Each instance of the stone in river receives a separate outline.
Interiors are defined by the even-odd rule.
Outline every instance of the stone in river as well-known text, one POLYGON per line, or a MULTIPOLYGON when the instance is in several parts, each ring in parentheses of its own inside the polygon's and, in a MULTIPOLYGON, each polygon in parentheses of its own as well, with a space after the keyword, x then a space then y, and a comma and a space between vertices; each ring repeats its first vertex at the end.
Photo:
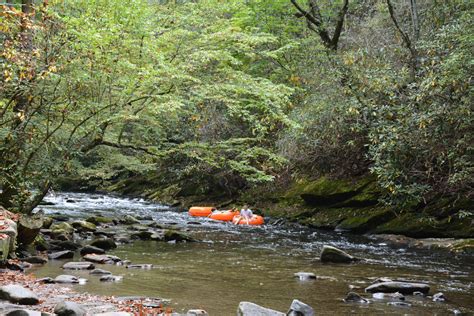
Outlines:
POLYGON ((365 289, 366 292, 374 293, 378 292, 387 293, 391 293, 398 292, 402 294, 411 294, 418 291, 419 292, 426 294, 429 292, 430 288, 428 284, 421 283, 401 282, 393 281, 391 282, 382 282, 374 284, 370 286, 365 289))
POLYGON ((123 278, 122 276, 106 275, 102 275, 99 280, 102 282, 117 282, 122 280, 123 278))
POLYGON ((325 245, 322 250, 320 258, 321 262, 328 263, 350 263, 358 260, 358 259, 337 248, 331 246, 325 245))
POLYGON ((140 222, 139 220, 132 216, 127 214, 128 215, 125 215, 123 219, 119 219, 119 222, 123 224, 128 225, 139 224, 140 222))
POLYGON ((117 246, 113 239, 107 238, 101 238, 103 239, 99 239, 93 240, 90 244, 90 246, 92 246, 100 248, 106 250, 112 249, 117 247, 117 246))
POLYGON ((35 305, 39 303, 39 300, 36 294, 29 290, 19 285, 14 284, 11 284, 0 287, 0 299, 7 300, 12 303, 15 303, 23 305, 35 305))
POLYGON ((70 284, 79 283, 79 278, 75 277, 77 276, 67 275, 59 275, 54 279, 54 283, 65 284, 70 284))
POLYGON ((344 302, 348 303, 350 302, 357 303, 361 303, 365 304, 370 303, 369 301, 358 294, 354 292, 349 292, 344 300, 344 302))
POLYGON ((21 259, 22 261, 27 262, 33 264, 44 264, 48 262, 49 261, 45 258, 38 256, 31 256, 29 257, 28 257, 21 259))
POLYGON ((93 269, 95 268, 94 264, 93 264, 89 262, 68 262, 62 266, 63 269, 82 270, 89 269, 93 269))
POLYGON ((296 272, 298 273, 294 273, 294 276, 298 278, 300 279, 298 280, 304 281, 308 280, 312 280, 316 279, 316 275, 314 273, 306 272, 296 272))
POLYGON ((315 314, 314 309, 310 306, 296 299, 294 299, 291 304, 288 313, 287 311, 287 316, 314 316, 315 314))
POLYGON ((154 266, 151 264, 129 264, 131 265, 127 265, 126 268, 130 268, 143 269, 150 269, 154 266))
POLYGON ((88 254, 83 257, 84 260, 96 263, 106 264, 104 263, 112 264, 118 262, 122 261, 121 260, 120 258, 116 256, 103 254, 103 255, 92 254, 88 254))
POLYGON ((446 299, 443 293, 441 292, 434 294, 432 300, 435 302, 442 302, 446 301, 446 299))
POLYGON ((87 313, 84 307, 74 302, 64 301, 62 301, 56 305, 55 310, 54 308, 54 313, 59 316, 85 316, 87 313))
POLYGON ((187 311, 186 316, 209 316, 209 315, 205 310, 199 309, 192 309, 187 311))
POLYGON ((80 254, 83 256, 89 254, 105 254, 105 250, 101 248, 92 246, 85 246, 80 250, 80 254))
POLYGON ((260 306, 254 303, 243 301, 245 302, 240 302, 238 308, 237 312, 237 316, 257 316, 255 315, 262 316, 286 316, 286 314, 281 312, 260 306))
POLYGON ((410 303, 402 302, 388 302, 387 305, 397 307, 411 307, 412 305, 410 303))
POLYGON ((69 250, 64 250, 66 251, 61 251, 52 253, 48 255, 49 258, 54 260, 65 259, 70 259, 74 257, 74 252, 69 250))
POLYGON ((90 270, 90 274, 95 275, 108 275, 112 274, 112 273, 106 270, 100 269, 95 269, 91 271, 90 270))

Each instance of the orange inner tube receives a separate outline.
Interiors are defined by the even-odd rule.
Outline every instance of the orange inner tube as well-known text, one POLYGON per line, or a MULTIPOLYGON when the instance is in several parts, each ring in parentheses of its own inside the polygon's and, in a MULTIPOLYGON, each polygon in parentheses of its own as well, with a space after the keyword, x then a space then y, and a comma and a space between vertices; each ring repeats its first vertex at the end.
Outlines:
POLYGON ((264 219, 263 217, 258 215, 254 215, 249 219, 248 224, 246 219, 239 215, 238 215, 233 218, 232 222, 237 225, 263 225, 264 223, 264 219))
POLYGON ((210 218, 215 220, 226 221, 232 221, 234 217, 235 216, 240 214, 240 212, 238 211, 226 210, 228 211, 215 211, 209 215, 210 218))
POLYGON ((191 207, 188 212, 191 216, 202 217, 206 217, 210 215, 215 209, 214 207, 203 207, 198 206, 194 207, 191 207))

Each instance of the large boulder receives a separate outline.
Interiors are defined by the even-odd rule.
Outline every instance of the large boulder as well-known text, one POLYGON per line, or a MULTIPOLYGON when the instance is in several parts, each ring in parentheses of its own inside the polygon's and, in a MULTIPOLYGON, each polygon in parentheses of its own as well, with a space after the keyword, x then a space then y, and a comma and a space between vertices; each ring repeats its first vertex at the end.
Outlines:
POLYGON ((102 239, 97 239, 93 240, 90 244, 90 246, 97 247, 105 250, 109 250, 117 247, 117 246, 113 239, 107 238, 100 238, 102 239))
POLYGON ((254 303, 248 302, 240 302, 238 308, 237 312, 237 316, 285 316, 286 314, 281 312, 260 306, 254 303))
POLYGON ((315 314, 314 309, 310 306, 296 299, 294 299, 291 304, 288 313, 287 311, 287 316, 314 316, 315 314))
POLYGON ((358 260, 358 259, 337 248, 331 246, 325 245, 322 250, 320 258, 321 262, 328 263, 350 263, 358 260))
POLYGON ((14 309, 16 310, 12 310, 5 314, 5 316, 51 316, 51 314, 43 312, 36 311, 27 309, 14 309))
POLYGON ((84 307, 74 302, 62 301, 55 306, 54 313, 58 316, 85 316, 87 313, 84 307))
POLYGON ((367 292, 374 293, 378 292, 385 293, 393 293, 398 292, 404 294, 413 294, 413 292, 420 292, 424 294, 428 294, 430 287, 428 284, 407 282, 389 281, 391 282, 382 282, 371 285, 364 290, 367 292))
POLYGON ((39 303, 39 300, 36 294, 29 290, 19 285, 14 284, 11 284, 0 287, 0 299, 7 300, 12 303, 24 305, 35 305, 39 303))
POLYGON ((24 248, 34 242, 35 239, 43 225, 43 215, 44 215, 43 211, 40 211, 30 216, 28 215, 23 215, 19 218, 18 225, 18 241, 24 248))

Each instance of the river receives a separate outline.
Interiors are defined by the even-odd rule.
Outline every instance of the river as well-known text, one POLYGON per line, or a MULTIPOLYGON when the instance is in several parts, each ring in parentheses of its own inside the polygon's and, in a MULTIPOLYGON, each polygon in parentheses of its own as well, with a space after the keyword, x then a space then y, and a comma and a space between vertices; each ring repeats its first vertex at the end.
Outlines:
MULTIPOLYGON (((97 294, 123 296, 137 295, 170 299, 170 305, 175 311, 182 312, 192 308, 201 308, 213 315, 235 315, 239 301, 250 301, 266 307, 286 312, 292 300, 296 298, 312 306, 318 315, 452 315, 455 309, 468 314, 474 313, 472 256, 456 256, 443 252, 421 250, 395 249, 368 237, 308 229, 297 225, 245 227, 213 221, 206 218, 192 218, 185 212, 174 211, 165 206, 138 199, 132 199, 96 194, 70 193, 57 193, 44 199, 55 204, 41 207, 47 214, 60 213, 75 218, 83 218, 97 214, 114 217, 120 217, 126 214, 137 216, 152 216, 154 221, 178 226, 188 230, 191 235, 203 241, 195 243, 172 243, 140 241, 122 245, 109 253, 136 263, 154 264, 151 270, 136 270, 110 265, 101 267, 124 277, 120 283, 102 283, 84 271, 66 272, 89 279, 86 284, 73 286, 77 291, 97 294), (342 300, 351 286, 358 293, 363 294, 364 288, 380 277, 403 279, 430 283, 431 293, 442 292, 447 296, 447 302, 433 302, 427 298, 407 296, 407 301, 412 307, 390 307, 385 300, 373 300, 371 304, 344 303, 342 300), (326 244, 336 246, 367 261, 351 265, 323 264, 318 260, 322 246, 326 244), (299 281, 293 274, 300 271, 316 273, 318 279, 310 281, 299 281)), ((37 277, 54 276, 65 273, 60 266, 65 262, 50 260, 46 265, 34 268, 34 273, 37 277)))

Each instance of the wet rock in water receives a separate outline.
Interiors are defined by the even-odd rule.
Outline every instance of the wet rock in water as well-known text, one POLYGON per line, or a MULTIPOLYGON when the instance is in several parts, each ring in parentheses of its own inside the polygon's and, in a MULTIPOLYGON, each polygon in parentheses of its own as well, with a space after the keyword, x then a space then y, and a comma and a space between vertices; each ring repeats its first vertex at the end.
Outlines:
POLYGON ((378 278, 373 281, 372 284, 384 282, 392 282, 393 280, 389 278, 383 277, 379 278, 378 278))
POLYGON ((84 307, 74 302, 64 301, 59 303, 58 303, 54 309, 54 313, 59 316, 85 316, 87 313, 84 307))
POLYGON ((294 299, 291 304, 289 310, 286 315, 289 316, 314 316, 315 314, 314 309, 310 306, 296 299, 294 299))
POLYGON ((130 236, 126 235, 119 235, 114 238, 116 242, 123 244, 130 243, 130 236))
POLYGON ((79 283, 79 278, 75 276, 69 275, 59 275, 54 279, 54 283, 65 284, 72 284, 79 283))
POLYGON ((53 279, 50 277, 45 277, 43 278, 38 279, 34 282, 37 283, 50 284, 55 283, 54 279, 53 279))
POLYGON ((151 264, 129 264, 131 265, 127 265, 126 268, 145 269, 149 269, 153 268, 153 265, 151 264))
POLYGON ((122 280, 123 278, 122 276, 106 275, 102 275, 99 280, 102 282, 117 282, 122 280))
POLYGON ((390 282, 383 282, 374 284, 370 286, 365 289, 366 292, 374 293, 378 292, 387 293, 393 293, 398 292, 402 294, 411 294, 417 291, 426 294, 428 293, 430 288, 428 284, 421 283, 401 282, 394 281, 390 282))
POLYGON ((298 280, 305 281, 310 280, 314 280, 316 279, 316 275, 314 273, 306 272, 296 272, 298 273, 294 273, 295 278, 296 277, 300 279, 298 280))
POLYGON ((370 301, 364 298, 360 295, 354 292, 349 292, 346 296, 346 298, 342 301, 346 302, 357 303, 361 303, 366 304, 370 301))
POLYGON ((62 259, 70 259, 74 257, 74 252, 69 250, 64 250, 66 251, 61 251, 52 253, 48 255, 49 259, 57 260, 62 259))
POLYGON ((410 303, 402 302, 388 302, 387 305, 397 307, 411 307, 412 305, 410 303))
POLYGON ((82 232, 93 232, 97 230, 96 225, 90 222, 86 221, 74 221, 72 224, 72 225, 77 231, 82 232))
POLYGON ((68 262, 62 266, 63 269, 78 270, 94 269, 95 268, 94 264, 93 264, 89 262, 68 262))
POLYGON ((209 315, 205 310, 199 309, 195 309, 191 310, 188 310, 186 314, 186 316, 209 316, 209 315))
POLYGON ((446 301, 446 299, 443 293, 441 292, 434 294, 432 300, 432 301, 437 302, 442 302, 446 301))
POLYGON ((133 233, 131 236, 132 238, 144 240, 150 240, 153 238, 151 238, 154 234, 154 232, 148 231, 139 231, 141 232, 133 233))
POLYGON ((325 245, 322 250, 320 258, 321 262, 328 263, 350 263, 358 260, 358 259, 337 248, 331 246, 325 245))
POLYGON ((52 248, 56 250, 70 250, 74 251, 82 247, 81 246, 80 244, 67 240, 69 241, 51 241, 50 243, 52 248))
POLYGON ((52 218, 56 221, 65 222, 66 222, 70 219, 69 218, 67 215, 57 214, 52 214, 51 217, 52 218))
POLYGON ((0 287, 0 299, 6 300, 13 303, 24 305, 35 305, 39 303, 39 300, 36 294, 29 290, 19 285, 14 284, 11 284, 0 287))
POLYGON ((105 254, 105 250, 101 248, 92 246, 85 246, 80 250, 80 254, 83 256, 87 255, 88 254, 105 254))
POLYGON ((281 312, 260 306, 254 303, 248 302, 240 302, 237 311, 237 316, 257 316, 255 315, 262 316, 285 316, 286 314, 281 312))
POLYGON ((128 225, 139 224, 140 222, 139 220, 132 216, 127 214, 121 219, 119 219, 119 222, 122 224, 128 225))
POLYGON ((376 292, 378 293, 373 293, 372 296, 375 299, 383 300, 384 299, 390 299, 394 300, 403 301, 405 300, 405 296, 402 294, 398 292, 392 293, 388 293, 376 292))
POLYGON ((48 259, 38 256, 31 256, 29 257, 23 258, 22 261, 27 262, 33 264, 44 264, 48 262, 48 259))
POLYGON ((105 237, 109 237, 109 238, 113 237, 117 235, 117 232, 114 230, 106 230, 100 229, 102 230, 97 230, 93 232, 93 235, 98 236, 105 237))
POLYGON ((141 216, 137 216, 136 218, 140 220, 152 221, 153 219, 154 218, 150 215, 145 215, 141 216))
POLYGON ((412 295, 417 296, 424 296, 426 295, 421 292, 417 291, 416 291, 412 293, 412 295))
POLYGON ((104 255, 92 254, 88 254, 83 257, 84 260, 96 263, 107 264, 105 263, 112 264, 118 262, 122 261, 121 260, 120 258, 116 256, 103 254, 104 255))
POLYGON ((90 246, 92 246, 104 249, 105 250, 109 250, 117 247, 117 246, 113 239, 107 238, 102 238, 104 239, 99 239, 93 240, 90 244, 90 246))
POLYGON ((96 225, 104 224, 108 224, 113 223, 114 220, 112 218, 101 216, 93 216, 88 218, 87 217, 86 221, 92 223, 96 225))
POLYGON ((111 272, 106 270, 100 269, 95 269, 91 271, 90 270, 90 274, 95 275, 108 275, 112 274, 111 272))
POLYGON ((164 241, 174 241, 179 242, 183 241, 192 242, 196 241, 194 238, 185 233, 174 230, 166 230, 164 234, 164 241))

